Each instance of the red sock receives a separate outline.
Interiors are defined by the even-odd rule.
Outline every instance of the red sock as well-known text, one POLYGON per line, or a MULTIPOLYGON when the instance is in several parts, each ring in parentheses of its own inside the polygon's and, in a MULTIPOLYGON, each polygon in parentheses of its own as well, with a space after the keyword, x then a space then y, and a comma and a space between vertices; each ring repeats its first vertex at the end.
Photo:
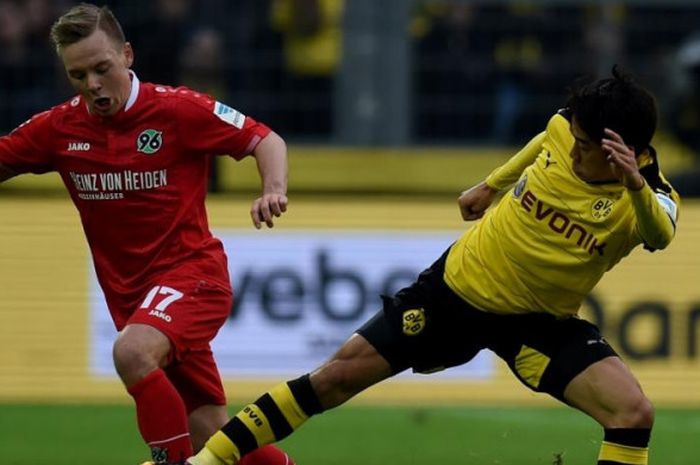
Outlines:
POLYGON ((157 463, 175 463, 183 461, 193 454, 192 446, 188 428, 188 419, 186 409, 182 399, 162 369, 156 369, 134 385, 127 389, 136 402, 137 420, 139 429, 144 440, 151 449, 153 461, 157 463))
POLYGON ((244 456, 239 463, 239 465, 295 465, 291 458, 284 452, 273 445, 267 445, 252 452, 244 456))

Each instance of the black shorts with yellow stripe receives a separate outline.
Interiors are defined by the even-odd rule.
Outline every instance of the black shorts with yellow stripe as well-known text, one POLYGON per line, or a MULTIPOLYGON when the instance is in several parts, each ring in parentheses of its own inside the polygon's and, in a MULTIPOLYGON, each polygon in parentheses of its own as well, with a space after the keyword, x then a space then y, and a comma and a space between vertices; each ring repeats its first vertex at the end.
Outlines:
POLYGON ((505 361, 521 382, 534 391, 545 392, 563 401, 563 391, 572 379, 592 364, 604 358, 617 355, 613 348, 606 342, 595 325, 578 318, 559 319, 550 314, 540 313, 502 315, 485 312, 475 308, 454 293, 443 280, 446 253, 429 268, 422 272, 413 284, 401 290, 393 297, 383 297, 383 309, 358 330, 390 364, 395 374, 411 367, 417 373, 430 373, 466 363, 484 349, 490 349, 505 361))

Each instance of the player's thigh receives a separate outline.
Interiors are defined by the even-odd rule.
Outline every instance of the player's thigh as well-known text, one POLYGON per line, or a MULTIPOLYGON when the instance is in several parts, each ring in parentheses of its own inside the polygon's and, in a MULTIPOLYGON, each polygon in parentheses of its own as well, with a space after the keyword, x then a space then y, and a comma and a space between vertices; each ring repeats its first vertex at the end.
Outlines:
POLYGON ((442 280, 442 274, 439 270, 427 279, 425 273, 410 287, 402 290, 393 297, 384 297, 382 309, 358 331, 390 365, 394 374, 409 368, 418 373, 430 373, 466 363, 474 357, 484 346, 485 339, 483 329, 488 323, 489 315, 472 307, 452 292, 442 280))
POLYGON ((558 319, 548 314, 527 314, 525 315, 503 315, 496 317, 490 330, 489 348, 506 361, 510 369, 523 384, 534 391, 547 393, 565 403, 564 390, 575 377, 597 362, 617 354, 602 336, 596 326, 584 320, 576 318, 558 319))
POLYGON ((144 299, 148 304, 137 310, 129 320, 129 324, 139 324, 152 326, 167 336, 172 347, 165 370, 166 374, 182 397, 189 414, 203 405, 225 405, 226 401, 219 373, 209 344, 229 316, 232 300, 231 290, 214 284, 202 278, 176 275, 172 275, 163 279, 157 289, 165 289, 152 299, 144 299))
POLYGON ((168 337, 172 345, 169 361, 179 360, 187 353, 194 350, 207 349, 211 341, 229 316, 232 303, 232 295, 230 289, 219 286, 204 279, 196 277, 174 275, 162 279, 158 286, 154 287, 144 299, 144 304, 133 313, 126 324, 141 324, 155 328, 168 337))
POLYGON ((453 292, 443 280, 447 251, 441 257, 419 275, 414 283, 398 292, 392 297, 382 296, 383 308, 357 331, 358 335, 349 341, 334 358, 338 360, 349 354, 363 354, 366 367, 361 381, 368 385, 412 367, 415 372, 429 373, 460 365, 470 360, 484 347, 481 330, 488 315, 472 307, 453 292))
POLYGON ((612 356, 601 360, 591 365, 578 375, 569 383, 564 392, 564 398, 571 405, 588 414, 607 428, 651 427, 653 420, 653 407, 642 391, 640 384, 626 365, 619 357, 612 356))

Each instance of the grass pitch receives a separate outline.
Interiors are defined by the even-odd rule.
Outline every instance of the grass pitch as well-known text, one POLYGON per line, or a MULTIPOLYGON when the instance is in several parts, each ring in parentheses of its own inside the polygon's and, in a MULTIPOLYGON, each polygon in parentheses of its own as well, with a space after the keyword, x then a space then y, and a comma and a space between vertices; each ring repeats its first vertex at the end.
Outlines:
MULTIPOLYGON (((564 408, 517 408, 433 407, 372 407, 351 405, 340 408, 312 419, 296 433, 280 444, 302 465, 595 465, 602 432, 594 422, 580 413, 564 408)), ((147 459, 148 453, 137 432, 133 409, 129 406, 29 405, 0 404, 0 450, 3 465, 137 465, 147 459)), ((659 410, 652 441, 650 465, 686 465, 697 463, 700 452, 700 410, 659 410)))

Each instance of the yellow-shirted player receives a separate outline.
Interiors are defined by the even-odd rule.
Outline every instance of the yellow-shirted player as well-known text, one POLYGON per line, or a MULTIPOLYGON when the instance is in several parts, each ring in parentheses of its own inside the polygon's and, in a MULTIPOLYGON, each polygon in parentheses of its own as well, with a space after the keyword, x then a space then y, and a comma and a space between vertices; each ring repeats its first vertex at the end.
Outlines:
POLYGON ((660 172, 655 151, 650 145, 656 126, 657 112, 653 95, 614 68, 612 77, 581 86, 572 92, 565 109, 552 116, 545 129, 504 165, 493 171, 485 181, 460 195, 459 206, 464 220, 481 220, 458 239, 433 265, 421 273, 412 285, 383 300, 384 308, 354 334, 328 362, 309 374, 279 385, 245 408, 207 442, 205 449, 187 462, 192 465, 231 465, 253 449, 288 436, 310 416, 335 407, 368 387, 411 367, 416 372, 430 372, 469 362, 481 349, 489 348, 506 361, 515 375, 530 389, 546 393, 592 416, 605 430, 597 465, 647 465, 648 445, 653 419, 653 408, 630 371, 593 325, 575 316, 584 298, 608 270, 640 244, 650 250, 666 248, 674 236, 680 200, 660 172), (494 209, 488 211, 498 192, 506 192, 494 209))
MULTIPOLYGON (((640 243, 652 248, 664 248, 673 236, 678 200, 676 194, 659 173, 654 148, 644 146, 639 152, 640 176, 631 180, 631 189, 620 183, 612 168, 576 122, 571 120, 571 110, 564 110, 551 118, 545 131, 537 136, 520 152, 507 163, 492 173, 485 182, 462 196, 459 201, 468 220, 475 201, 478 207, 483 196, 490 204, 493 194, 515 184, 498 205, 458 240, 449 253, 446 266, 445 280, 453 291, 478 308, 499 313, 527 313, 544 311, 560 316, 575 316, 582 301, 604 274, 640 243), (605 161, 596 167, 590 159, 605 161)), ((609 136, 622 140, 616 133, 609 136)))

